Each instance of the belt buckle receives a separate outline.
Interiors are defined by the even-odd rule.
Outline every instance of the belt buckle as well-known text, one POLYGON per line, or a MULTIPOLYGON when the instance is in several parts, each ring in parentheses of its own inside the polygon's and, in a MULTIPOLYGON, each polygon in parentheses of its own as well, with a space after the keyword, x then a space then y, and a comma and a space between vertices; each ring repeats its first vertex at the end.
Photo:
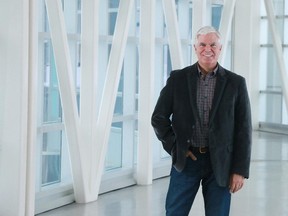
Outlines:
POLYGON ((201 154, 205 154, 207 151, 206 147, 199 147, 199 151, 201 154))

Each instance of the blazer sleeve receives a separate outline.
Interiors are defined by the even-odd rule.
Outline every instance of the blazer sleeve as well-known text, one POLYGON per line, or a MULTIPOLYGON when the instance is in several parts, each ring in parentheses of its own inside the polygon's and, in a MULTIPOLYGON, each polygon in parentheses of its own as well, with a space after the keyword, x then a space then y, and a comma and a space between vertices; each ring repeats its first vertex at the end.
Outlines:
POLYGON ((251 115, 251 111, 249 98, 247 90, 246 83, 243 77, 239 86, 238 97, 236 102, 235 113, 235 127, 234 136, 233 157, 232 162, 231 173, 239 174, 245 177, 245 178, 249 178, 249 171, 251 156, 252 131, 251 115))
POLYGON ((173 83, 172 72, 170 76, 171 77, 169 77, 165 86, 161 91, 152 115, 151 119, 151 123, 157 137, 162 143, 164 149, 170 156, 175 143, 175 135, 172 127, 171 116, 173 112, 173 83))

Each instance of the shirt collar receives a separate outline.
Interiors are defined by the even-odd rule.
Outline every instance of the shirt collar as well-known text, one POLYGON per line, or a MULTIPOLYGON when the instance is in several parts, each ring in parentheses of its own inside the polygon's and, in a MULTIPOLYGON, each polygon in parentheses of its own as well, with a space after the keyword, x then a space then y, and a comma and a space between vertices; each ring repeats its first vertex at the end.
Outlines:
MULTIPOLYGON (((211 77, 217 76, 216 75, 217 71, 219 67, 217 62, 217 65, 213 71, 208 73, 207 75, 211 77)), ((198 63, 197 62, 198 73, 201 78, 201 75, 204 75, 202 72, 200 67, 198 63)))

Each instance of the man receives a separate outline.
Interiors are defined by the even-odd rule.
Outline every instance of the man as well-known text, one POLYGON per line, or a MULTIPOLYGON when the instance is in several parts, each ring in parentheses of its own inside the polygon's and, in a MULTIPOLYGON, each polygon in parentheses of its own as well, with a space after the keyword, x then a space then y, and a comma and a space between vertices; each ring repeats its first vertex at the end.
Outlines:
POLYGON ((229 215, 231 195, 241 189, 244 183, 244 179, 249 177, 249 171, 251 151, 251 115, 250 106, 245 79, 221 66, 218 61, 222 46, 220 33, 211 26, 205 26, 198 31, 195 40, 194 48, 198 59, 197 63, 180 70, 172 71, 166 85, 161 92, 152 116, 152 125, 158 138, 162 143, 163 147, 172 157, 173 166, 171 170, 169 187, 166 199, 166 216, 187 216, 190 210, 201 182, 206 216, 225 216, 229 215))

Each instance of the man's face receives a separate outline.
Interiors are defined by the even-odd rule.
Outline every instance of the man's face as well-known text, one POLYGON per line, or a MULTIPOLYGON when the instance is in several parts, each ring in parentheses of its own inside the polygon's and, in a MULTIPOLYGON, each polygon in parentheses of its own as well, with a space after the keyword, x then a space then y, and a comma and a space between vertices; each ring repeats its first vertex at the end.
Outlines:
POLYGON ((222 46, 219 41, 219 39, 215 33, 209 33, 205 35, 199 35, 198 37, 198 41, 194 46, 195 50, 198 60, 198 62, 202 68, 208 72, 214 69, 217 64, 218 59, 221 51, 222 46))

